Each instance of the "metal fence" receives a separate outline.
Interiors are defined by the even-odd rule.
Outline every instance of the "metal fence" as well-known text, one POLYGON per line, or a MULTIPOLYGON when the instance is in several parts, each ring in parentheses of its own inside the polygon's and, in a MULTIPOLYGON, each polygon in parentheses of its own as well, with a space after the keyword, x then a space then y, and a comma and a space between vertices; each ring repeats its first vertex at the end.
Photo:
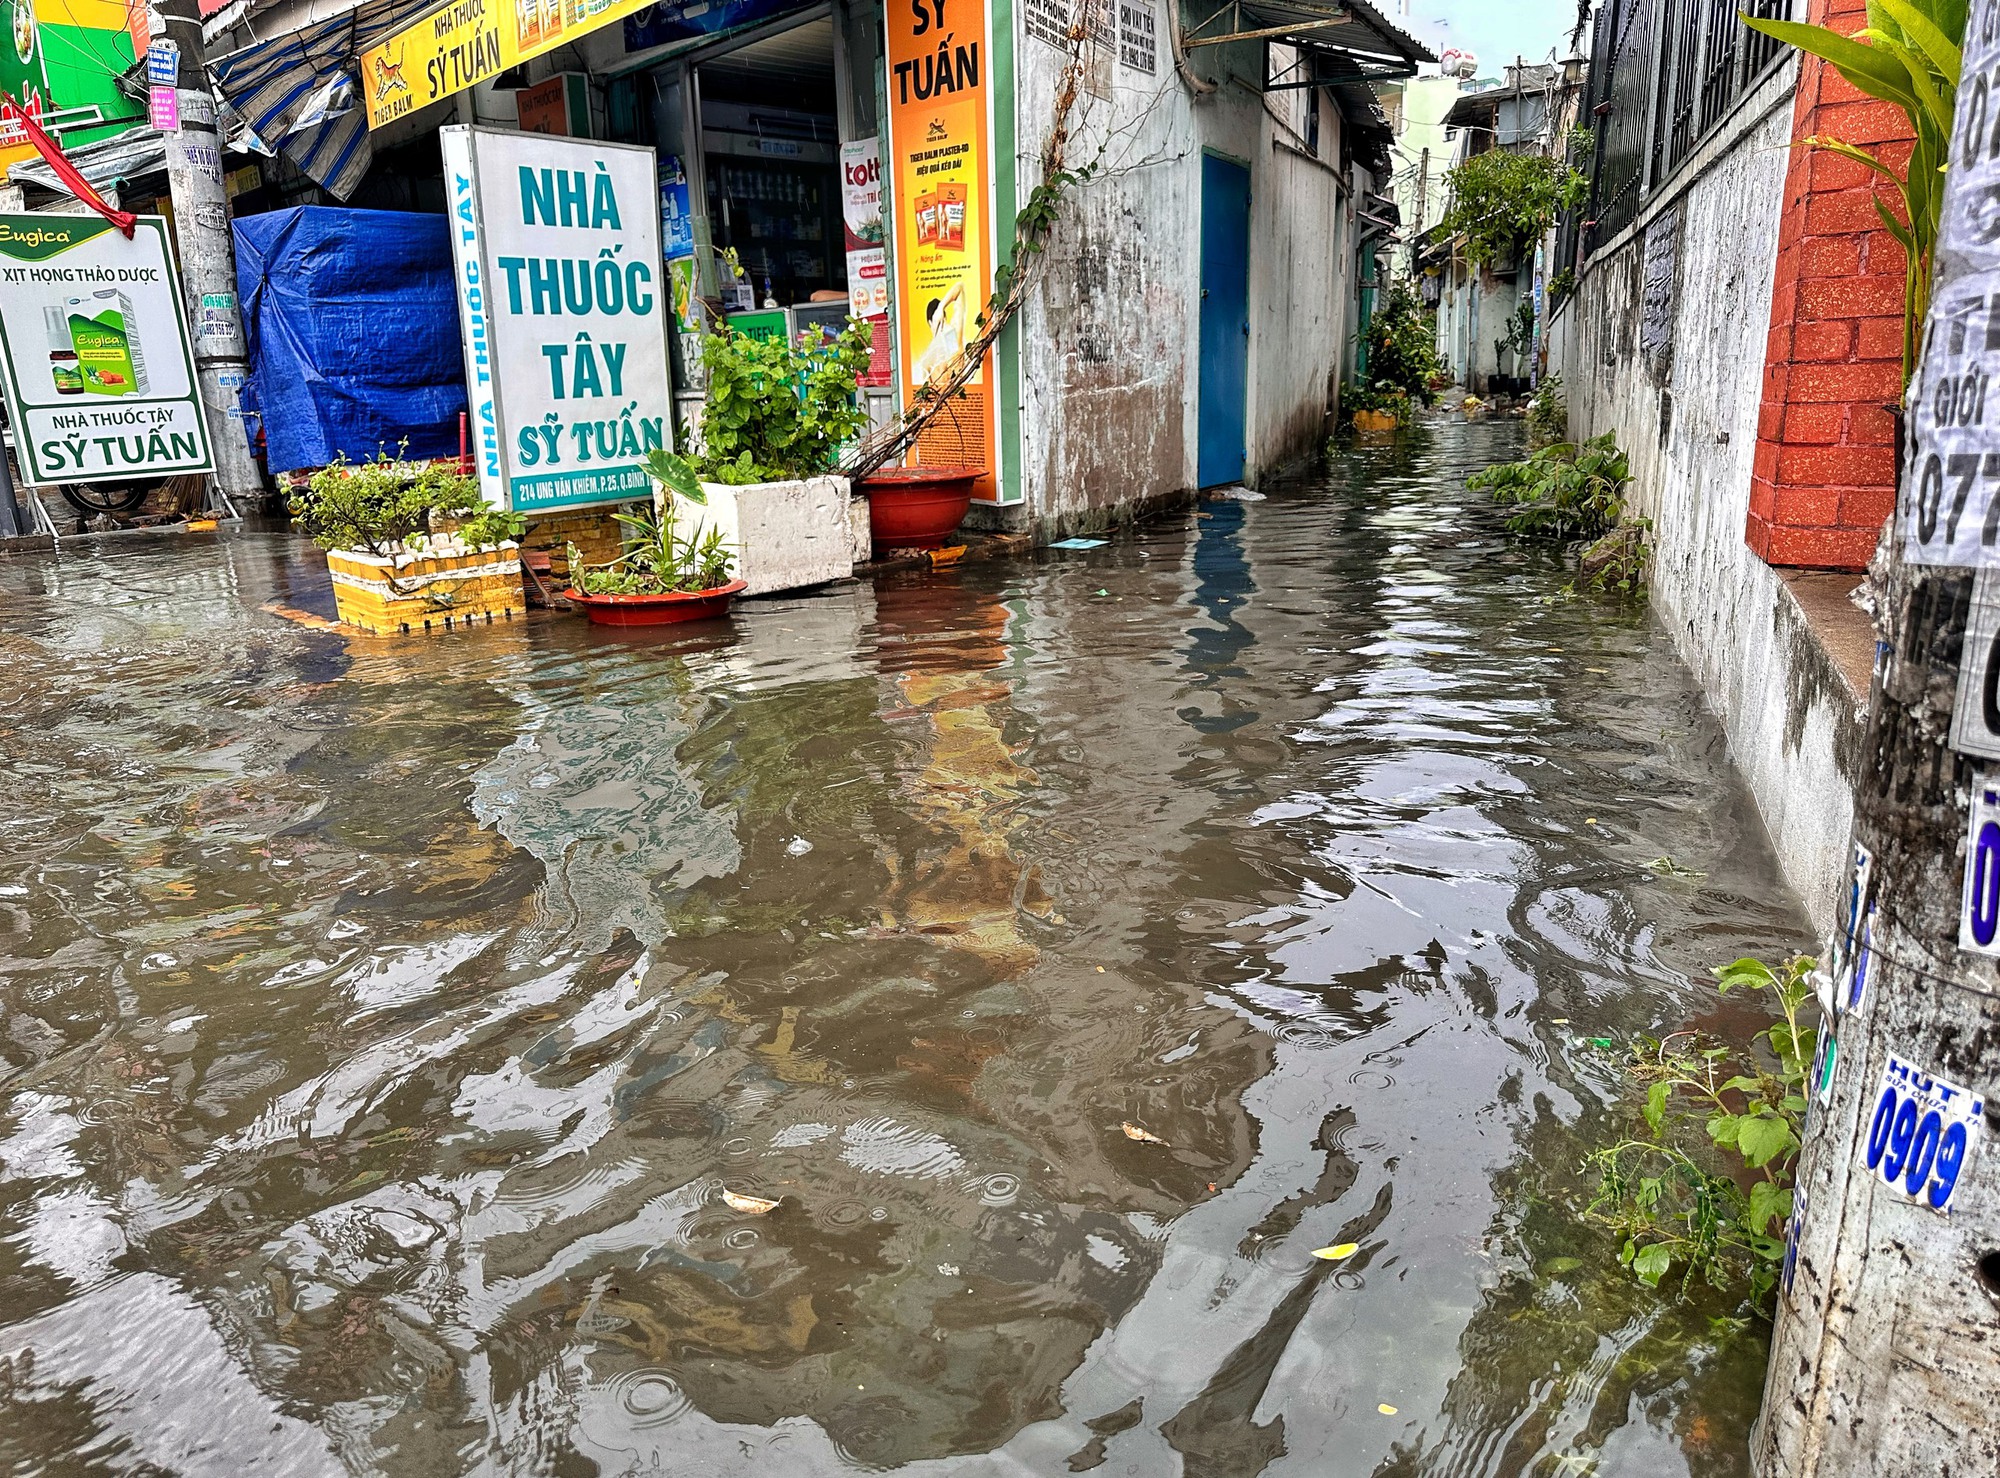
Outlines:
POLYGON ((1564 242, 1565 261, 1580 261, 1632 222, 1648 194, 1665 183, 1788 51, 1782 44, 1742 25, 1739 14, 1775 19, 1790 18, 1793 0, 1603 0, 1596 14, 1584 124, 1595 134, 1589 202, 1564 242))

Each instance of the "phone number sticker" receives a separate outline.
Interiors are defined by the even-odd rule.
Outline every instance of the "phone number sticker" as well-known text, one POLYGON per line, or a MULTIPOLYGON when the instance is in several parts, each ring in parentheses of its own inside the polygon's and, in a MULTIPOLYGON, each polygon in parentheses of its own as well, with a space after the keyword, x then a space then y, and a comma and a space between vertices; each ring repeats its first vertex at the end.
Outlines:
POLYGON ((1882 1075, 1863 1148, 1866 1167, 1879 1176, 1887 1187, 1940 1212, 1948 1212, 1983 1113, 1983 1101, 1969 1090, 1953 1085, 1891 1054, 1882 1075))

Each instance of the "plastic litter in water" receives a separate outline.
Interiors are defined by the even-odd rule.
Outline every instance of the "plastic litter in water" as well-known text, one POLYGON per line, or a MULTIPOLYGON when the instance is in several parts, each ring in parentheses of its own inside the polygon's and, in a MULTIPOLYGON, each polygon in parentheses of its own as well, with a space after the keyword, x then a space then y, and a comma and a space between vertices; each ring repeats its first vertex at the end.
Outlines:
POLYGON ((1051 543, 1048 547, 1055 549, 1072 550, 1084 550, 1104 547, 1108 540, 1077 537, 1051 543))
POLYGON ((801 857, 810 853, 813 849, 813 844, 801 836, 795 836, 786 846, 785 851, 788 856, 795 857, 801 857))
POLYGON ((1311 1255, 1318 1259, 1332 1261, 1343 1261, 1353 1256, 1360 1250, 1358 1243, 1343 1243, 1315 1250, 1311 1255))

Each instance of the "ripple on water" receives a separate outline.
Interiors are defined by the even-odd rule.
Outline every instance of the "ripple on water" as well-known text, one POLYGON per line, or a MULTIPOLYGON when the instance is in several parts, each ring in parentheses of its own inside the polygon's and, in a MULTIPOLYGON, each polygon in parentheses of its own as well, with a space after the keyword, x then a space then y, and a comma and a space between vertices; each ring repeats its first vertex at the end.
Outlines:
POLYGON ((974 1181, 969 1188, 975 1190, 982 1204, 994 1207, 1004 1207, 1013 1205, 1019 1197, 1022 1186, 1021 1178, 1008 1172, 997 1172, 974 1181))
POLYGON ((685 1415, 693 1404, 678 1383, 666 1371, 650 1368, 621 1372, 603 1384, 626 1420, 635 1428, 652 1428, 666 1425, 685 1415))
POLYGON ((883 1116, 864 1120, 849 1126, 842 1134, 841 1160, 862 1171, 924 1179, 942 1178, 960 1173, 965 1167, 964 1157, 954 1146, 940 1136, 883 1116))

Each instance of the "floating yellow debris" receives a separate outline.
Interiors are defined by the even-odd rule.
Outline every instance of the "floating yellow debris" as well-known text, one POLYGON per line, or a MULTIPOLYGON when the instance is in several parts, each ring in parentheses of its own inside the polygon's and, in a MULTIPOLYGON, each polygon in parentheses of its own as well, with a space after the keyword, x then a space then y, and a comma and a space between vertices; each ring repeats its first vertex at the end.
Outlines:
POLYGON ((1170 1147, 1167 1141, 1130 1122, 1121 1123, 1121 1130, 1127 1138, 1140 1143, 1170 1147))
POLYGON ((777 1209, 779 1201, 759 1198, 741 1194, 724 1189, 722 1193, 722 1199, 729 1208, 741 1213, 751 1215, 763 1215, 777 1209))
POLYGON ((1389 1404, 1383 1403, 1378 1405, 1377 1409, 1380 1414, 1391 1416, 1398 1414, 1398 1408, 1389 1404))
POLYGON ((1331 1261, 1341 1261, 1353 1257, 1360 1249, 1357 1243, 1343 1243, 1315 1250, 1311 1255, 1319 1259, 1331 1261))

